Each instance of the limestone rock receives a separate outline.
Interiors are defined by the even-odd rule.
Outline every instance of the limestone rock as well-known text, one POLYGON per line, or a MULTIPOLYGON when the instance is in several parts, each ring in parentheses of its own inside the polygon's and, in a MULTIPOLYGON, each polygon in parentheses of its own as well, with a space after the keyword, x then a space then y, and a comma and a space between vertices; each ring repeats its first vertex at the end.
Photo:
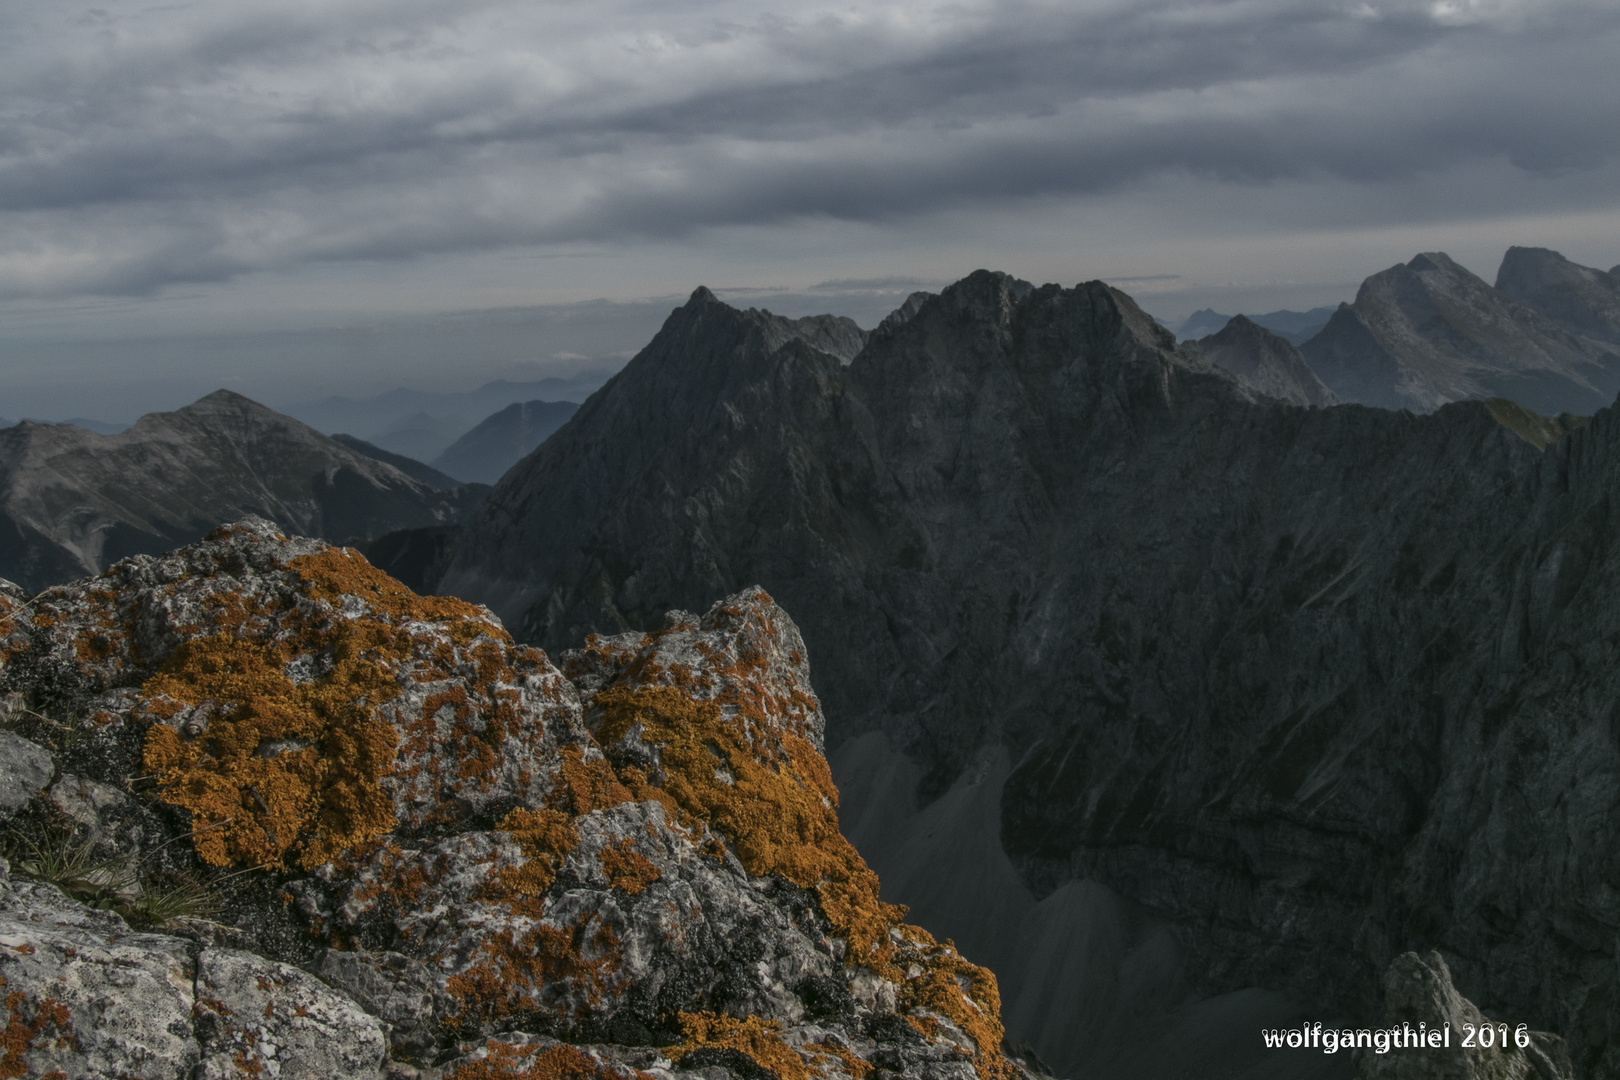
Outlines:
POLYGON ((0 729, 0 821, 10 818, 51 781, 54 767, 50 755, 40 747, 10 731, 0 729))
POLYGON ((1505 296, 1538 312, 1574 332, 1606 343, 1620 345, 1620 278, 1612 270, 1608 272, 1579 265, 1548 249, 1512 247, 1505 254, 1494 287, 1505 296))
POLYGON ((384 1024, 352 1001, 298 968, 234 949, 206 948, 197 960, 196 1009, 203 1052, 197 1080, 234 1080, 245 1073, 289 1080, 326 1080, 335 1076, 367 1080, 380 1077, 387 1046, 384 1024))
POLYGON ((0 1053, 0 1072, 12 1076, 64 1076, 71 1080, 140 1076, 150 1080, 190 1080, 202 1054, 193 1033, 195 963, 193 945, 183 939, 157 934, 133 934, 118 916, 85 908, 47 884, 29 882, 0 873, 0 990, 7 1012, 7 1039, 0 1053))

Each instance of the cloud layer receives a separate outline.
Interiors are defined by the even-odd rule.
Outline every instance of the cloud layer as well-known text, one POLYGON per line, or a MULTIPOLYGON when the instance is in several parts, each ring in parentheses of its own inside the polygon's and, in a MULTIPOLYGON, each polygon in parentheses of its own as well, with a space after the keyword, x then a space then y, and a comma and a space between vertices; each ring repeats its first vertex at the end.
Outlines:
POLYGON ((673 5, 642 0, 287 0, 273 5, 116 2, 79 12, 45 0, 10 0, 0 14, 0 296, 131 295, 316 262, 398 259, 528 245, 682 236, 704 228, 832 219, 873 223, 1034 199, 1103 196, 1166 176, 1225 186, 1330 180, 1372 188, 1466 167, 1557 177, 1606 176, 1620 158, 1620 85, 1611 72, 1620 48, 1620 9, 1607 0, 1324 3, 1320 0, 965 0, 816 7, 706 0, 673 5))

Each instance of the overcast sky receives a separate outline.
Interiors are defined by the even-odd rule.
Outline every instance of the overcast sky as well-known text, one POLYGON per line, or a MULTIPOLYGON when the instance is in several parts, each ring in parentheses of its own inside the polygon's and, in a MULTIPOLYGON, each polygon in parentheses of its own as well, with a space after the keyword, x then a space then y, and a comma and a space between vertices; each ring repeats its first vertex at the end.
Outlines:
POLYGON ((947 2, 779 3, 669 0, 297 0, 178 3, 6 0, 0 7, 0 415, 81 415, 171 406, 223 383, 274 401, 405 384, 449 389, 522 369, 556 375, 631 351, 695 285, 792 314, 840 309, 866 322, 916 287, 934 287, 984 265, 1042 282, 1107 278, 1172 320, 1202 306, 1256 312, 1350 300, 1360 278, 1423 250, 1445 250, 1489 280, 1508 244, 1547 246, 1603 269, 1620 262, 1620 5, 1611 0, 947 2), (434 313, 524 307, 551 329, 449 362, 360 355, 347 364, 307 345, 314 330, 409 326, 434 313), (571 347, 569 305, 597 300, 589 332, 571 347))

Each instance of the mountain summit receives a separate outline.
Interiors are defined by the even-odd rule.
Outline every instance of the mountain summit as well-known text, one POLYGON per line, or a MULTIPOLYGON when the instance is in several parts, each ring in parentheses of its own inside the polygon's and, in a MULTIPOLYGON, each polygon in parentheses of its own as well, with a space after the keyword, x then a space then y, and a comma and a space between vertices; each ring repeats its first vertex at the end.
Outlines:
POLYGON ((160 552, 197 538, 223 521, 255 512, 293 532, 339 540, 361 539, 397 529, 457 521, 472 499, 463 491, 439 491, 392 466, 343 445, 305 425, 231 391, 221 389, 175 412, 148 414, 120 434, 104 435, 73 426, 25 422, 0 431, 0 574, 32 590, 94 572, 129 554, 160 552))

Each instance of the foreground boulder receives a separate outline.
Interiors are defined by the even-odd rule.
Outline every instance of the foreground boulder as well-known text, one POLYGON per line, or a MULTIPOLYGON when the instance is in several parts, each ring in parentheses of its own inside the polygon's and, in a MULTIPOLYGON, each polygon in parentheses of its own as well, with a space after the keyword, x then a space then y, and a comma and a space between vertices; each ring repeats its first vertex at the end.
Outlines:
POLYGON ((10 825, 11 862, 0 897, 0 971, 10 1017, 0 1075, 187 1077, 492 1076, 1019 1077, 1024 1070, 1004 1056, 995 979, 879 901, 877 879, 837 831, 836 794, 822 752, 822 716, 797 628, 762 590, 745 590, 698 616, 672 612, 663 631, 593 640, 555 665, 542 651, 517 645, 484 608, 411 593, 352 552, 278 534, 271 523, 250 518, 165 557, 139 557, 27 600, 0 593, 0 681, 22 702, 10 715, 17 737, 49 753, 53 773, 22 785, 37 791, 10 825))

